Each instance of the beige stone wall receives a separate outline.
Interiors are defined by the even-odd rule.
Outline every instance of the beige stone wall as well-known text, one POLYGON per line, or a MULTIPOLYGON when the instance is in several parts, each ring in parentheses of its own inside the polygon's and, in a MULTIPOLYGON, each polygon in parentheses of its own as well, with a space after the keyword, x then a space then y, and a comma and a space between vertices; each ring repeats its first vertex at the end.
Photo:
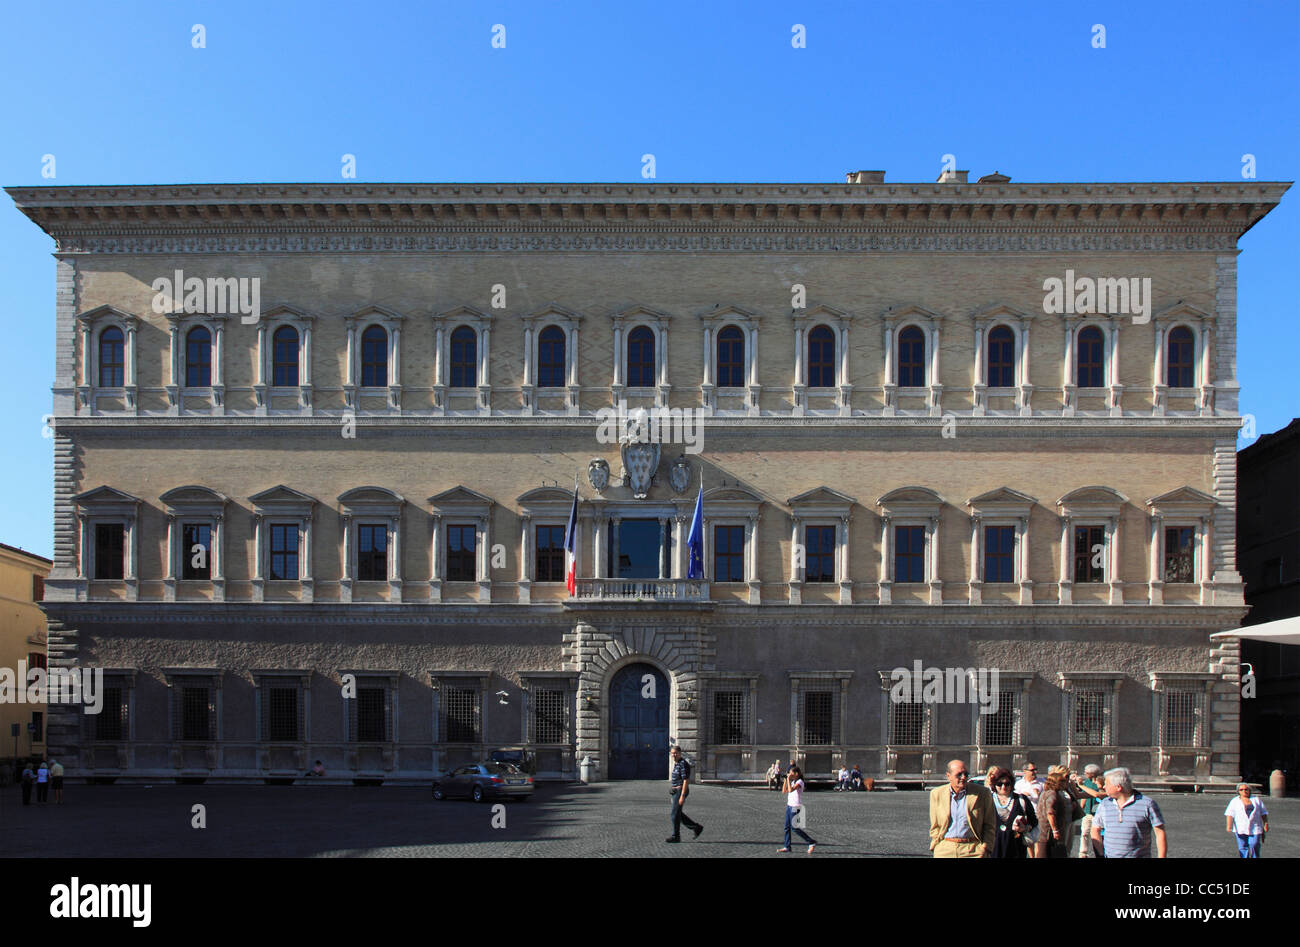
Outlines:
MULTIPOLYGON (((108 303, 141 318, 137 342, 137 377, 143 411, 166 410, 160 387, 169 383, 168 322, 151 310, 152 280, 181 268, 187 276, 260 277, 263 310, 284 302, 315 314, 313 372, 321 410, 339 410, 346 363, 344 317, 376 303, 403 314, 401 368, 405 410, 430 409, 435 337, 428 316, 466 303, 493 315, 490 376, 495 410, 517 410, 523 374, 523 325, 519 318, 553 301, 584 316, 579 335, 579 382, 585 387, 607 387, 612 380, 613 332, 609 315, 637 303, 671 315, 668 354, 674 406, 697 405, 704 357, 700 314, 728 302, 756 312, 759 320, 759 380, 766 390, 762 408, 777 412, 789 407, 794 345, 790 283, 806 286, 809 305, 828 304, 851 314, 849 375, 855 410, 878 410, 884 373, 882 314, 891 307, 918 305, 942 315, 940 377, 948 410, 969 410, 974 368, 973 313, 1001 303, 1035 315, 1030 335, 1031 374, 1037 410, 1058 409, 1065 341, 1062 317, 1043 314, 1043 280, 1073 269, 1077 275, 1151 277, 1154 313, 1179 301, 1211 313, 1215 311, 1215 256, 1211 253, 1024 253, 754 254, 555 253, 398 254, 99 257, 78 258, 77 312, 108 303), (491 310, 491 286, 506 285, 507 308, 491 310)), ((1121 321, 1119 370, 1127 410, 1150 410, 1155 325, 1121 321)), ((227 319, 225 380, 230 411, 252 411, 256 362, 256 326, 227 319)), ((607 405, 608 393, 588 392, 583 407, 607 405)))

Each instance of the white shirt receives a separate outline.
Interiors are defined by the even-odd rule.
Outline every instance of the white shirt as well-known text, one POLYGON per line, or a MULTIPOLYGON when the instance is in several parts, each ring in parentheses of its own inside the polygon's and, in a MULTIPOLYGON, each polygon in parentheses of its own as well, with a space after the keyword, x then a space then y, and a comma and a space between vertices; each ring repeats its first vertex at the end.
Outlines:
POLYGON ((1045 779, 1040 776, 1031 781, 1022 777, 1014 786, 1014 792, 1028 796, 1032 802, 1036 804, 1045 784, 1045 779))
POLYGON ((1231 801, 1225 810, 1225 815, 1234 818, 1234 830, 1236 834, 1253 836, 1264 834, 1263 821, 1262 817, 1267 815, 1267 811, 1260 799, 1252 795, 1250 801, 1254 808, 1248 817, 1243 802, 1239 796, 1231 801))
POLYGON ((797 779, 791 786, 787 802, 788 806, 797 807, 802 806, 802 795, 804 784, 802 779, 797 779))

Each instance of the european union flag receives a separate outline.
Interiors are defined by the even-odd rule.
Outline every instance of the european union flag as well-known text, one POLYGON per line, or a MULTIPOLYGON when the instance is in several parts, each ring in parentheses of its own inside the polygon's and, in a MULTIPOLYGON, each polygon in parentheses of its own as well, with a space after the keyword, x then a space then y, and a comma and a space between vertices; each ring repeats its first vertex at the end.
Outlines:
POLYGON ((688 573, 688 579, 704 579, 703 560, 704 528, 702 504, 703 488, 701 484, 687 542, 690 555, 688 573))

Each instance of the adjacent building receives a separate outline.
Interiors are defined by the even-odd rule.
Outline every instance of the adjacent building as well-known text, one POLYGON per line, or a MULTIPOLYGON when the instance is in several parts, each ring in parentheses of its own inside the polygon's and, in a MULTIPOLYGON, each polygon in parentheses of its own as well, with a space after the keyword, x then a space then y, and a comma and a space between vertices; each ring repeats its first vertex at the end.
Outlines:
POLYGON ((1025 184, 952 172, 936 183, 885 183, 883 172, 854 172, 844 184, 299 184, 9 188, 14 203, 55 240, 55 561, 45 591, 52 662, 104 669, 105 711, 91 716, 61 707, 49 722, 49 745, 78 777, 265 780, 300 775, 319 757, 333 776, 415 782, 503 746, 527 748, 545 777, 572 778, 588 758, 598 779, 662 777, 669 742, 681 744, 706 779, 758 776, 776 758, 799 757, 813 774, 855 761, 880 780, 933 780, 947 761, 1127 765, 1149 781, 1231 784, 1239 778, 1239 645, 1210 646, 1210 633, 1237 626, 1246 610, 1236 551, 1236 241, 1280 200, 1288 185, 1262 182, 1025 184), (898 675, 943 673, 945 687, 896 701, 898 675), (691 577, 691 515, 703 489, 702 577, 691 577), (979 670, 999 672, 985 710, 959 684, 979 670), (575 590, 566 588, 566 539, 576 479, 575 590))
POLYGON ((39 605, 44 595, 44 581, 52 565, 51 560, 0 542, 0 669, 6 669, 13 675, 10 693, 0 703, 0 759, 42 757, 46 749, 46 706, 42 687, 31 691, 27 686, 27 670, 47 668, 47 645, 46 618, 39 605))

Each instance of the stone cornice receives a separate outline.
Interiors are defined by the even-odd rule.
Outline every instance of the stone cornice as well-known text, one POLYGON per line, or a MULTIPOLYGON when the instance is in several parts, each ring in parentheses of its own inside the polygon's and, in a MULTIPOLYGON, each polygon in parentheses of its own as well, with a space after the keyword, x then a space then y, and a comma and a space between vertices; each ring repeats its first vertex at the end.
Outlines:
POLYGON ((20 209, 50 235, 64 253, 262 253, 266 252, 597 251, 1057 251, 1232 250, 1237 239, 1275 206, 1290 185, 1285 182, 1189 182, 1185 183, 887 184, 306 184, 19 187, 5 189, 20 209))
POLYGON ((842 627, 846 630, 960 628, 973 630, 972 642, 981 640, 979 632, 1019 628, 1030 632, 1046 626, 1117 630, 1132 642, 1134 634, 1161 628, 1221 629, 1236 627, 1247 611, 1244 607, 1181 605, 1051 605, 1019 606, 946 604, 942 606, 902 604, 804 605, 707 602, 689 606, 670 603, 540 603, 536 604, 314 603, 150 603, 46 601, 42 606, 49 618, 71 625, 151 623, 186 624, 239 623, 324 625, 334 623, 346 627, 383 625, 538 626, 569 628, 585 620, 583 614, 599 615, 600 624, 679 625, 685 621, 712 629, 735 624, 737 634, 751 634, 758 628, 777 630, 792 627, 842 627))

